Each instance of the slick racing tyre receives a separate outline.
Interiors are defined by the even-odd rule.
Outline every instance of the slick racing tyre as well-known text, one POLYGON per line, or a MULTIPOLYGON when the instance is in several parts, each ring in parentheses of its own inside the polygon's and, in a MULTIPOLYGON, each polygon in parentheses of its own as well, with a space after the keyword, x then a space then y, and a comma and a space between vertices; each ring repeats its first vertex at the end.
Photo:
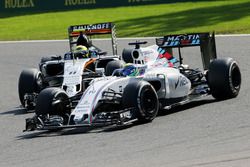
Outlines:
POLYGON ((129 108, 133 108, 135 109, 136 117, 137 117, 139 122, 142 123, 150 122, 151 121, 155 118, 158 113, 159 107, 159 103, 157 94, 155 90, 152 86, 152 85, 145 81, 136 81, 129 83, 124 89, 122 100, 123 107, 124 109, 129 108))
POLYGON ((223 59, 216 59, 211 62, 209 66, 208 77, 208 81, 212 96, 217 99, 221 100, 226 99, 233 98, 237 96, 240 90, 241 84, 241 73, 238 65, 236 61, 235 61, 231 58, 225 58, 223 59))
POLYGON ((108 62, 106 66, 105 73, 106 76, 111 76, 116 69, 119 69, 123 67, 123 63, 122 65, 121 61, 117 60, 113 60, 109 62, 108 62))
POLYGON ((51 115, 55 115, 64 116, 68 114, 70 114, 70 102, 68 96, 65 91, 59 88, 51 87, 52 88, 47 88, 41 91, 38 96, 36 105, 35 110, 36 115, 47 115, 47 114, 51 115))
MULTIPOLYGON (((42 75, 40 71, 32 68, 33 69, 26 69, 22 71, 19 78, 18 87, 19 98, 22 105, 25 107, 25 103, 24 98, 25 94, 39 93, 42 90, 43 86, 42 75)), ((34 109, 34 105, 31 101, 27 101, 26 107, 29 111, 29 109, 34 109)))
POLYGON ((132 54, 133 49, 129 49, 131 48, 127 49, 126 48, 124 49, 123 50, 122 55, 122 59, 123 59, 125 63, 133 63, 133 59, 132 54))

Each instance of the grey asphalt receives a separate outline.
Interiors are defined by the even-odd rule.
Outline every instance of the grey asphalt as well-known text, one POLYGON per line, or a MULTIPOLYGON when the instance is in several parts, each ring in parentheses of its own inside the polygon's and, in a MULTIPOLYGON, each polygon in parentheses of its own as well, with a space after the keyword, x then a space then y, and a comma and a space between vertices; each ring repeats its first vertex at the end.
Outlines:
MULTIPOLYGON (((22 69, 32 67, 37 67, 41 57, 52 54, 62 54, 68 50, 68 42, 63 41, 59 42, 13 43, 0 43, 0 167, 36 166, 40 167, 61 166, 126 167, 146 167, 150 166, 159 167, 232 167, 248 167, 250 163, 250 83, 249 75, 250 73, 250 37, 216 37, 218 57, 232 57, 238 61, 242 74, 243 81, 240 93, 237 98, 223 101, 214 101, 211 96, 202 101, 194 103, 163 113, 159 116, 151 123, 121 128, 108 128, 91 130, 87 129, 70 130, 66 130, 59 132, 22 132, 25 125, 25 118, 32 117, 33 113, 28 113, 20 107, 17 90, 18 78, 22 69)), ((184 59, 193 67, 200 66, 201 62, 199 58, 199 49, 193 49, 189 48, 184 51, 185 56, 184 59)), ((132 40, 119 40, 119 46, 120 54, 122 48, 127 46, 127 42, 132 40)), ((102 48, 109 46, 106 41, 95 41, 96 45, 102 48)), ((151 45, 155 40, 150 40, 151 45)))

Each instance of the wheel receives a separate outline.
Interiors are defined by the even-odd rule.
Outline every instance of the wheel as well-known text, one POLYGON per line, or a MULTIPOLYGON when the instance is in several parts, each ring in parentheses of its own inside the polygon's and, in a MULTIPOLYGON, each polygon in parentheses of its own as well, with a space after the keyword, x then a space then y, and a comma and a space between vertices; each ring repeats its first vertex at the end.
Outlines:
POLYGON ((210 63, 209 67, 208 76, 208 82, 211 92, 211 93, 214 98, 222 100, 223 99, 233 98, 237 96, 240 90, 241 84, 241 73, 238 65, 236 61, 235 61, 231 58, 226 58, 222 59, 216 59, 210 63))
POLYGON ((155 90, 152 86, 152 85, 145 81, 135 81, 130 83, 124 88, 124 90, 122 100, 123 108, 131 108, 131 107, 135 108, 136 113, 136 117, 137 117, 139 122, 144 123, 152 121, 156 116, 158 112, 159 108, 159 103, 157 94, 155 90))
POLYGON ((111 76, 113 74, 114 70, 119 69, 123 67, 123 63, 122 65, 121 61, 117 60, 113 60, 109 62, 108 62, 106 66, 105 73, 106 76, 111 76))
MULTIPOLYGON (((26 69, 22 71, 19 78, 18 87, 19 98, 22 105, 25 107, 25 103, 24 98, 25 94, 31 93, 29 94, 35 93, 39 93, 43 87, 42 76, 41 72, 39 70, 35 69, 31 68, 33 69, 26 69)), ((27 102, 27 104, 26 108, 29 109, 34 109, 34 104, 30 101, 31 102, 27 102)))
POLYGON ((133 58, 131 52, 132 54, 133 49, 125 49, 127 48, 123 49, 122 56, 122 60, 123 58, 124 62, 129 63, 133 63, 133 58))
POLYGON ((69 98, 65 91, 59 88, 51 87, 52 88, 47 88, 41 91, 38 96, 36 105, 35 109, 35 113, 38 115, 47 115, 47 114, 51 115, 55 115, 64 116, 68 114, 70 114, 70 103, 69 98))

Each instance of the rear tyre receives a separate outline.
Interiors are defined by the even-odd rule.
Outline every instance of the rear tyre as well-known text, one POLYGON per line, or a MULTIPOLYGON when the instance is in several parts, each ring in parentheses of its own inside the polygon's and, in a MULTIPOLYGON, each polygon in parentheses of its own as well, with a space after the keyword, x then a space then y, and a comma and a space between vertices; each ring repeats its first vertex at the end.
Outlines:
POLYGON ((109 62, 108 62, 106 66, 105 73, 106 76, 111 76, 116 69, 119 69, 123 67, 123 63, 122 65, 121 61, 117 60, 113 60, 109 62))
POLYGON ((232 98, 236 97, 239 93, 241 85, 241 73, 238 65, 236 61, 235 61, 231 58, 226 58, 222 59, 216 59, 211 62, 209 66, 208 77, 208 81, 212 96, 215 98, 220 100, 232 98))
MULTIPOLYGON (((22 105, 23 106, 25 107, 25 104, 24 98, 25 94, 39 93, 42 90, 43 86, 42 75, 40 71, 32 68, 33 69, 26 69, 22 71, 19 78, 18 87, 19 98, 22 105)), ((29 109, 34 109, 34 104, 31 102, 27 102, 27 106, 26 107, 29 111, 29 109)))
POLYGON ((132 82, 127 85, 124 89, 124 91, 122 99, 123 108, 131 108, 131 107, 135 108, 136 116, 137 117, 139 122, 142 123, 146 123, 151 121, 157 116, 159 108, 159 103, 157 94, 153 87, 147 82, 145 81, 135 81, 137 82, 132 82))
POLYGON ((133 49, 125 49, 127 48, 123 49, 122 56, 122 60, 123 58, 124 62, 129 63, 133 63, 133 58, 131 52, 132 54, 133 49))
POLYGON ((38 96, 37 101, 37 103, 35 109, 35 113, 38 115, 48 115, 46 114, 53 115, 58 115, 64 117, 68 114, 70 114, 70 103, 69 98, 65 91, 59 88, 51 87, 52 88, 47 88, 41 91, 38 96))

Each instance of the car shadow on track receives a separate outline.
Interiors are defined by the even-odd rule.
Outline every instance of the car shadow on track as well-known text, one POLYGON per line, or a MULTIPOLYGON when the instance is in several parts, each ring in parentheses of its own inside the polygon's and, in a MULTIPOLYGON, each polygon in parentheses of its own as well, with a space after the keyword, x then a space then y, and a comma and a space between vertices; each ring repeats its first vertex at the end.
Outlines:
MULTIPOLYGON (((81 128, 63 129, 64 130, 54 131, 40 131, 30 132, 26 132, 26 134, 18 136, 17 137, 18 140, 30 139, 44 137, 52 137, 70 135, 80 135, 86 133, 111 133, 117 131, 125 130, 130 128, 134 126, 139 126, 144 124, 136 123, 132 123, 127 125, 121 126, 111 126, 99 128, 93 127, 86 128, 88 127, 81 128)), ((168 110, 161 110, 158 115, 159 116, 164 116, 172 114, 186 110, 192 108, 207 104, 218 102, 220 102, 214 99, 204 99, 202 100, 196 101, 180 106, 178 106, 172 109, 168 110)))
POLYGON ((24 132, 24 134, 16 137, 18 141, 19 140, 30 139, 36 138, 47 137, 53 137, 69 135, 78 135, 86 133, 95 133, 93 132, 92 132, 94 128, 88 128, 82 127, 84 128, 74 128, 70 129, 54 130, 48 130, 36 131, 28 132, 24 132))
POLYGON ((74 128, 70 129, 66 129, 55 131, 49 131, 49 130, 30 132, 26 132, 24 133, 26 134, 15 137, 19 140, 28 139, 29 139, 45 137, 54 137, 58 136, 75 135, 80 135, 86 133, 101 133, 119 131, 124 130, 129 128, 135 125, 133 124, 128 124, 130 125, 118 126, 112 126, 99 128, 93 127, 74 128))
POLYGON ((203 105, 212 103, 219 102, 218 100, 214 99, 201 99, 203 100, 199 100, 188 103, 184 105, 177 106, 173 108, 168 110, 164 109, 159 111, 158 116, 165 116, 171 114, 172 114, 193 108, 203 105))
POLYGON ((23 108, 20 106, 18 107, 16 107, 7 111, 1 112, 0 115, 12 115, 10 114, 17 115, 22 115, 31 113, 35 112, 33 110, 29 110, 28 112, 28 110, 23 108))

